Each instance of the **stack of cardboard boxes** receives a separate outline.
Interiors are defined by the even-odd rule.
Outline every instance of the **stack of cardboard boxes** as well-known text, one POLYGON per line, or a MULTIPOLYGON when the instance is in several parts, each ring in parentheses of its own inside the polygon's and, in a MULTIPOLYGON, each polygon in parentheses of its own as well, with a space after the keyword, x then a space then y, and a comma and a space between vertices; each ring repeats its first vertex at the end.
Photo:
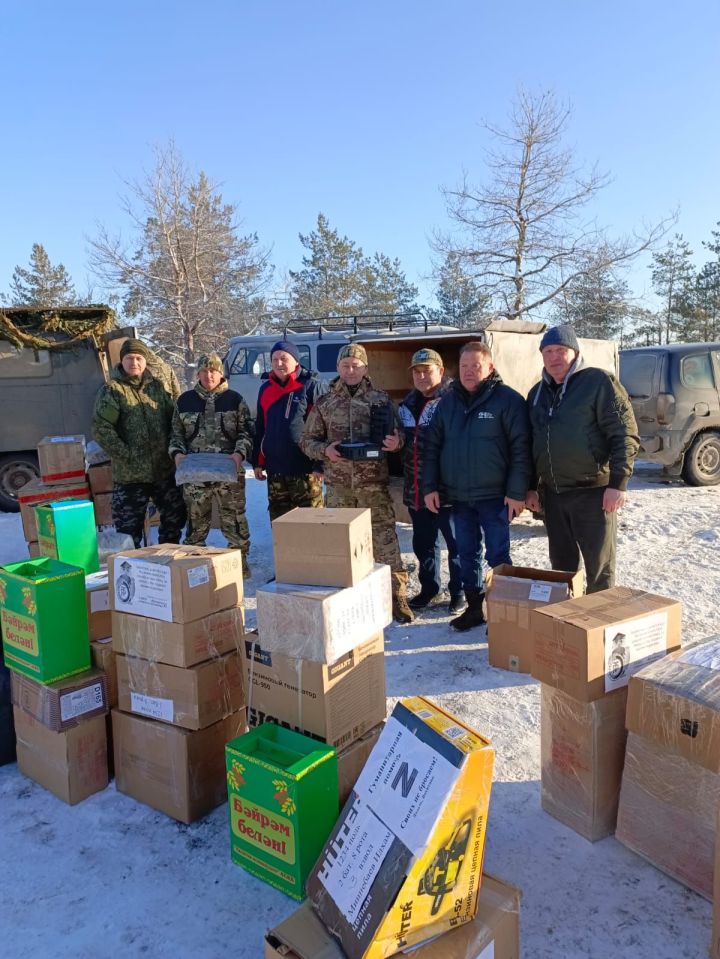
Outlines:
POLYGON ((240 652, 243 638, 243 590, 241 552, 237 550, 166 545, 119 553, 111 556, 108 569, 112 618, 112 640, 118 679, 118 708, 112 711, 116 784, 119 790, 183 822, 190 823, 225 801, 225 744, 247 730, 240 652))
POLYGON ((593 842, 615 831, 626 740, 625 722, 628 678, 641 668, 680 646, 680 603, 635 589, 618 587, 531 611, 534 646, 533 676, 541 681, 541 798, 543 809, 593 842))

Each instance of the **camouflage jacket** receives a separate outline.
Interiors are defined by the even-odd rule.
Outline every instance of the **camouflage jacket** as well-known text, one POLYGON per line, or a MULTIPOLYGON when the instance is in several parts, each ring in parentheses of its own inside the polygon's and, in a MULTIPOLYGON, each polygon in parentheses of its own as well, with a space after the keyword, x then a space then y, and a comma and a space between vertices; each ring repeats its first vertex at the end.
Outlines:
MULTIPOLYGON (((386 485, 388 481, 387 457, 377 460, 331 462, 325 455, 325 449, 330 443, 350 440, 368 440, 370 436, 371 407, 387 405, 391 400, 386 392, 374 388, 369 378, 365 376, 353 396, 339 376, 330 385, 328 392, 318 399, 307 419, 299 446, 310 459, 323 461, 325 481, 328 485, 359 488, 371 485, 386 485)), ((402 445, 403 440, 397 413, 393 410, 395 428, 399 431, 402 445)))
POLYGON ((224 379, 214 391, 208 391, 199 382, 194 389, 181 394, 177 401, 172 419, 172 429, 169 445, 169 453, 172 458, 177 453, 190 453, 211 452, 232 454, 237 452, 245 459, 250 459, 253 443, 253 427, 248 406, 240 394, 230 388, 224 379))
POLYGON ((164 384, 146 369, 141 377, 129 377, 119 364, 113 371, 110 381, 101 387, 96 397, 93 416, 93 436, 111 458, 114 482, 119 483, 157 483, 167 478, 173 471, 173 464, 167 452, 173 413, 173 401, 164 384))

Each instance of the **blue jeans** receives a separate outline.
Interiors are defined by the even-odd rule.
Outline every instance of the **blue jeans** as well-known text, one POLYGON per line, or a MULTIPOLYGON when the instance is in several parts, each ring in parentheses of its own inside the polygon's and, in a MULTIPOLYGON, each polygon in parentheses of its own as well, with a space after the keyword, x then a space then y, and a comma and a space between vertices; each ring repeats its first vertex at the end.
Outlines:
POLYGON ((478 591, 484 589, 484 579, 482 565, 481 549, 484 538, 485 554, 485 561, 490 568, 505 563, 510 563, 510 530, 506 506, 501 498, 453 503, 452 508, 455 524, 455 533, 460 559, 463 588, 467 591, 478 591))
POLYGON ((413 526, 413 534, 412 545, 419 564, 418 572, 421 591, 429 595, 437 594, 441 588, 440 578, 441 556, 439 533, 443 535, 448 553, 449 581, 449 593, 454 596, 462 590, 462 577, 451 509, 445 507, 440 509, 439 513, 435 513, 425 508, 417 509, 409 508, 413 526))

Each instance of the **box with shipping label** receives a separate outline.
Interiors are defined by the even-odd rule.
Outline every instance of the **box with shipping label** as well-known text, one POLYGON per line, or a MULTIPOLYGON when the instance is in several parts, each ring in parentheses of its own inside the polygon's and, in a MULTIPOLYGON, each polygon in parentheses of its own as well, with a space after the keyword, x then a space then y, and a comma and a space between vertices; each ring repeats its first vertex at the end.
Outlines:
POLYGON ((272 528, 276 580, 282 583, 305 584, 339 587, 355 586, 371 571, 374 566, 370 509, 296 508, 273 521, 272 528))
POLYGON ((376 565, 371 573, 356 586, 342 589, 297 585, 274 582, 258 588, 256 594, 258 634, 263 648, 294 658, 332 664, 346 653, 380 633, 392 620, 392 602, 390 568, 384 565, 376 565))
POLYGON ((293 658, 263 648, 256 634, 247 634, 243 644, 245 682, 248 693, 248 722, 250 727, 271 721, 322 740, 340 749, 386 718, 384 637, 380 632, 377 636, 349 651, 331 665, 293 658))
POLYGON ((225 744, 244 732, 246 728, 244 708, 203 730, 193 731, 113 709, 112 714, 116 787, 119 791, 181 822, 190 823, 202 817, 226 801, 225 744))
POLYGON ((100 495, 107 494, 111 494, 113 489, 113 476, 111 462, 90 465, 88 471, 88 478, 91 491, 94 499, 100 495))
POLYGON ((42 481, 49 484, 65 484, 79 479, 84 480, 87 467, 85 437, 80 435, 44 437, 37 446, 40 474, 42 481))
POLYGON ((0 621, 5 662, 8 667, 46 684, 90 668, 90 660, 84 574, 82 569, 48 558, 42 557, 0 566, 0 621))
POLYGON ((26 776, 45 788, 66 803, 73 805, 104 789, 108 784, 108 772, 105 715, 100 715, 84 720, 62 732, 53 731, 16 705, 14 709, 14 718, 17 741, 17 758, 19 770, 26 776))
POLYGON ((90 645, 91 658, 93 667, 103 671, 106 677, 108 707, 112 708, 118 705, 118 694, 117 673, 115 663, 116 655, 112 647, 112 641, 109 637, 104 639, 92 641, 90 645))
POLYGON ((493 766, 494 751, 489 741, 426 699, 417 697, 399 701, 389 718, 307 882, 307 893, 325 926, 333 930, 349 959, 378 959, 409 948, 471 920, 475 916, 480 885, 493 766))
MULTIPOLYGON (((472 920, 412 951, 412 959, 519 959, 519 915, 521 894, 519 890, 487 874, 483 874, 476 917, 472 920)), ((345 955, 338 944, 312 910, 310 903, 306 902, 287 919, 266 934, 264 959, 345 959, 345 955)))
POLYGON ((295 899, 303 899, 305 880, 338 817, 338 782, 336 753, 334 749, 293 731, 267 722, 227 744, 226 754, 232 861, 295 899))
POLYGON ((108 713, 107 681, 104 672, 92 669, 50 684, 44 684, 19 673, 12 673, 12 701, 50 729, 59 732, 76 725, 81 720, 108 713))
POLYGON ((713 897, 714 851, 718 808, 720 808, 720 775, 709 771, 661 746, 633 733, 629 732, 618 812, 616 838, 626 846, 681 883, 708 899, 713 897))
POLYGON ((187 668, 183 668, 122 655, 116 657, 119 708, 125 712, 141 715, 194 730, 205 728, 236 712, 245 705, 245 698, 240 653, 235 651, 187 668))
POLYGON ((651 740, 715 773, 720 773, 720 640, 715 638, 673 653, 643 669, 630 679, 628 695, 627 729, 651 740))
POLYGON ((90 492, 89 487, 86 482, 80 480, 62 485, 49 485, 44 483, 38 478, 32 480, 26 484, 18 491, 17 498, 19 503, 24 536, 27 542, 33 542, 38 540, 38 531, 35 512, 36 507, 43 504, 60 500, 89 500, 90 492))
POLYGON ((109 600, 108 574, 106 569, 102 569, 85 577, 89 632, 90 641, 110 637, 112 633, 112 623, 109 600))
POLYGON ((244 633, 244 619, 242 607, 236 606, 185 624, 165 622, 134 615, 112 612, 113 649, 118 653, 181 667, 188 667, 231 651, 241 649, 244 633))
POLYGON ((187 623, 242 603, 243 597, 242 559, 240 550, 166 544, 110 555, 108 563, 111 609, 166 622, 187 623))
POLYGON ((625 587, 616 587, 531 611, 531 626, 534 642, 533 676, 541 682, 554 687, 581 701, 592 701, 627 685, 629 677, 653 661, 680 647, 681 604, 672 599, 625 587))
POLYGON ((614 833, 615 829, 626 742, 625 715, 628 689, 621 689, 588 704, 578 701, 556 689, 543 684, 541 690, 541 803, 545 811, 592 842, 614 833))
POLYGON ((93 504, 89 501, 59 501, 38 506, 35 511, 38 530, 38 541, 41 554, 59 560, 68 564, 81 567, 86 575, 99 571, 99 561, 93 504))
POLYGON ((338 769, 339 803, 342 808, 353 790, 363 768, 382 731, 383 725, 379 724, 367 732, 360 738, 353 741, 337 753, 338 769))
POLYGON ((485 583, 487 612, 487 632, 489 664, 495 667, 522 673, 531 673, 533 653, 533 639, 530 624, 530 611, 535 608, 560 602, 582 594, 584 590, 583 572, 569 573, 502 564, 489 571, 485 583))
POLYGON ((93 495, 94 520, 97 527, 113 525, 112 506, 112 493, 102 493, 93 495))

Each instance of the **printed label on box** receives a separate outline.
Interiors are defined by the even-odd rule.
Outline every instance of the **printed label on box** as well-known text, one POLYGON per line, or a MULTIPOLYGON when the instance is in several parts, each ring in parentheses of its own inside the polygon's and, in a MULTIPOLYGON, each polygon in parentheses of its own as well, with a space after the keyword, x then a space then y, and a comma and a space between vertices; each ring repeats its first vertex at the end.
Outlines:
POLYGON ((122 612, 128 612, 170 622, 172 617, 171 569, 167 566, 135 559, 125 556, 118 556, 115 562, 115 610, 122 612))
POLYGON ((548 583, 539 583, 533 582, 528 595, 529 600, 534 600, 540 602, 547 602, 551 599, 552 586, 548 583))
POLYGON ((65 721, 102 707, 103 703, 102 684, 98 683, 91 686, 65 694, 60 697, 60 712, 61 720, 65 721))
POLYGON ((131 710, 136 713, 168 722, 173 722, 174 716, 174 704, 172 700, 140 694, 135 692, 131 692, 131 710))
POLYGON ((208 583, 210 578, 207 566, 199 566, 188 569, 187 574, 188 583, 190 588, 193 588, 200 585, 208 583))
POLYGON ((39 656, 39 649, 36 624, 34 620, 21 614, 14 612, 3 607, 0 611, 0 621, 2 625, 2 635, 6 645, 22 650, 34 657, 39 656))
POLYGON ((91 613, 101 612, 109 609, 109 589, 102 589, 100 590, 93 590, 90 594, 90 609, 91 613))
POLYGON ((605 663, 605 692, 609 692, 626 686, 630 676, 665 654, 667 646, 667 613, 659 613, 630 621, 614 624, 605 628, 604 633, 605 663))
POLYGON ((702 643, 695 647, 688 650, 678 657, 678 661, 691 665, 700 666, 715 671, 720 670, 720 640, 715 640, 710 642, 702 643))

